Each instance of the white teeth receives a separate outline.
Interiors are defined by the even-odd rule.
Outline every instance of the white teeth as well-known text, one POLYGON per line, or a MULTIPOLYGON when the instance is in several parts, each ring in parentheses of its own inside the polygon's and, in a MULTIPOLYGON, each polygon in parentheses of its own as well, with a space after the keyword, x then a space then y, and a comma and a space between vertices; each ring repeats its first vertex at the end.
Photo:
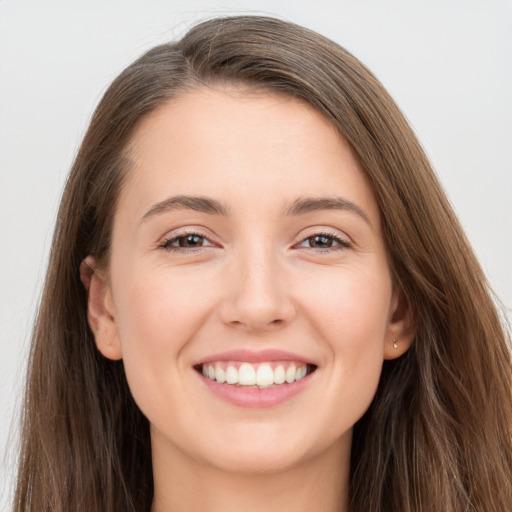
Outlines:
POLYGON ((269 386, 274 384, 274 373, 271 368, 269 364, 261 364, 258 368, 256 375, 256 384, 260 386, 269 386))
POLYGON ((274 383, 277 384, 282 384, 285 382, 286 378, 286 374, 284 369, 282 365, 278 365, 274 371, 274 383))
POLYGON ((305 377, 307 370, 305 366, 304 366, 297 369, 295 379, 296 381, 300 380, 305 377))
POLYGON ((229 365, 225 373, 226 383, 229 384, 237 384, 238 382, 238 370, 234 367, 229 365))
POLYGON ((247 363, 243 363, 239 369, 239 385, 252 385, 256 384, 256 374, 255 370, 251 364, 247 363))
POLYGON ((215 368, 215 376, 214 378, 220 383, 224 383, 226 380, 225 372, 224 371, 221 367, 220 364, 217 364, 215 368))
POLYGON ((222 366, 222 363, 216 362, 217 363, 203 364, 201 369, 202 375, 220 383, 226 383, 231 385, 250 386, 257 386, 261 388, 265 388, 274 385, 289 384, 302 379, 307 375, 307 365, 303 364, 297 365, 291 362, 286 369, 287 363, 279 364, 273 368, 271 363, 262 363, 254 365, 244 362, 237 368, 235 364, 230 364, 222 366))
POLYGON ((286 370, 285 379, 287 383, 291 383, 295 381, 296 375, 296 369, 295 364, 292 363, 288 369, 286 370))

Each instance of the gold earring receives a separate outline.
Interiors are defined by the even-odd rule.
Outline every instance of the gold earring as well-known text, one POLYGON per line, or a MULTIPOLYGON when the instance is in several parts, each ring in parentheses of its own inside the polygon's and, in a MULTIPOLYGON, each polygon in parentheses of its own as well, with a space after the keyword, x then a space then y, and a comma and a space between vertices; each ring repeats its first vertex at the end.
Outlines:
POLYGON ((397 339, 395 337, 393 340, 393 347, 394 349, 398 349, 397 339))

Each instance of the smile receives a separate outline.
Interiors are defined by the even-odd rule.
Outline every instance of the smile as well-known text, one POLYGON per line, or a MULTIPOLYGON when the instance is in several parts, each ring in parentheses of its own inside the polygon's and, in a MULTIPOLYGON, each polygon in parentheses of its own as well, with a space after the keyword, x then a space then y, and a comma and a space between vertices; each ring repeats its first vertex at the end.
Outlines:
POLYGON ((278 351, 261 352, 256 354, 244 351, 226 353, 193 366, 206 389, 220 400, 237 407, 248 408, 270 408, 275 407, 289 400, 309 387, 313 381, 316 374, 317 366, 303 360, 287 357, 291 355, 278 351))
POLYGON ((233 362, 217 361, 214 361, 200 365, 200 370, 203 376, 222 384, 238 386, 251 386, 256 388, 263 389, 273 386, 290 384, 301 380, 314 370, 314 365, 306 364, 302 362, 282 361, 262 362, 257 364, 237 361, 233 362))

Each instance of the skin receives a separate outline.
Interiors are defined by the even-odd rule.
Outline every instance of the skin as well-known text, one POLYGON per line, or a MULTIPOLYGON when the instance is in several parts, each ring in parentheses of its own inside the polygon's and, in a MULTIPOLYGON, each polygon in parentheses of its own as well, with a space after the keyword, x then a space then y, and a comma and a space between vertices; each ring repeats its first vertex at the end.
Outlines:
POLYGON ((110 265, 83 279, 89 298, 89 319, 99 349, 106 358, 123 359, 130 388, 137 403, 151 424, 155 490, 153 511, 315 510, 324 512, 346 510, 350 450, 353 425, 366 411, 376 391, 383 360, 398 357, 408 349, 413 335, 411 310, 391 280, 377 203, 370 186, 350 148, 324 117, 300 100, 274 94, 229 88, 192 90, 158 109, 139 124, 127 152, 133 164, 119 199, 114 221, 110 265), (279 406, 251 410, 224 402, 207 390, 193 365, 211 354, 241 348, 256 351, 271 348, 290 351, 313 362, 317 367, 302 391, 279 406), (227 216, 177 208, 147 214, 157 204, 177 194, 211 198, 225 205, 227 216), (363 215, 348 209, 321 209, 294 215, 287 214, 288 205, 304 198, 341 197, 357 206, 363 215), (162 244, 189 233, 199 233, 198 247, 162 248, 162 244), (314 246, 320 239, 325 247, 314 246))

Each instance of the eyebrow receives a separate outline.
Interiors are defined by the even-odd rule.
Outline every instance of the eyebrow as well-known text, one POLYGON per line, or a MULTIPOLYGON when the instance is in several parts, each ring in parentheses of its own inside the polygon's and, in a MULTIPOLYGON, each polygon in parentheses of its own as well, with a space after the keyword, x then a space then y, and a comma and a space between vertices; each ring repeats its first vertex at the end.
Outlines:
POLYGON ((341 210, 351 212, 362 218, 365 222, 371 226, 371 222, 367 214, 356 204, 342 197, 304 197, 296 200, 287 208, 286 215, 295 216, 321 210, 341 210))
MULTIPOLYGON (((179 195, 168 198, 152 206, 144 215, 140 221, 143 222, 154 216, 173 210, 191 210, 213 215, 228 216, 228 208, 217 200, 211 198, 200 196, 179 195)), ((294 201, 285 211, 285 216, 296 216, 323 210, 340 210, 352 212, 360 217, 371 226, 370 219, 362 209, 356 204, 342 197, 302 197, 294 201)))
POLYGON ((155 204, 145 213, 141 220, 143 222, 154 216, 173 210, 186 209, 214 215, 220 215, 224 216, 228 215, 228 210, 223 204, 216 200, 211 198, 198 196, 178 195, 180 196, 173 196, 155 204))

